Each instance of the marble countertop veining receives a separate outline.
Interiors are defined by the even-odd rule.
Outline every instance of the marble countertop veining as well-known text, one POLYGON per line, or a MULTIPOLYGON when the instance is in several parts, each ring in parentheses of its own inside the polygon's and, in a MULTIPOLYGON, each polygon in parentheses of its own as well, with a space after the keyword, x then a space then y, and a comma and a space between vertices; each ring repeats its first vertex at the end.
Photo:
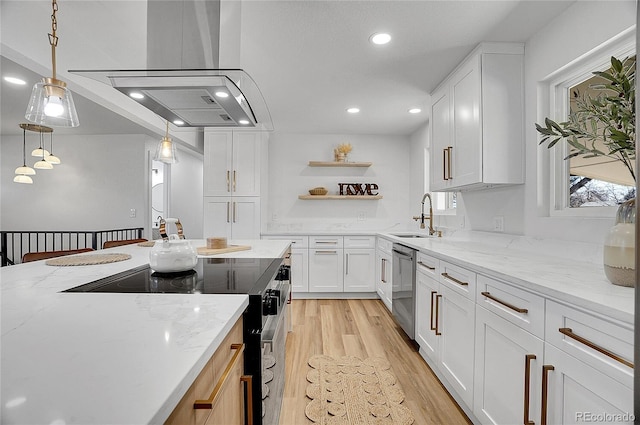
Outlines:
POLYGON ((581 244, 551 240, 535 240, 519 236, 499 235, 482 232, 469 232, 461 237, 453 237, 401 238, 388 233, 378 234, 397 243, 408 246, 446 261, 452 261, 487 276, 502 280, 539 293, 547 297, 574 305, 610 318, 619 320, 632 327, 634 320, 634 289, 611 284, 605 277, 602 261, 601 252, 597 249, 587 249, 581 244))
MULTIPOLYGON (((71 293, 61 291, 149 263, 149 248, 128 245, 94 252, 115 252, 131 254, 131 259, 115 263, 86 266, 62 267, 46 266, 44 260, 0 268, 1 301, 1 424, 124 424, 163 423, 249 303, 247 295, 71 293)), ((253 246, 251 250, 218 255, 225 258, 280 258, 289 245, 284 241, 241 240, 228 243, 253 246)), ((193 246, 205 246, 205 241, 192 241, 193 246)))

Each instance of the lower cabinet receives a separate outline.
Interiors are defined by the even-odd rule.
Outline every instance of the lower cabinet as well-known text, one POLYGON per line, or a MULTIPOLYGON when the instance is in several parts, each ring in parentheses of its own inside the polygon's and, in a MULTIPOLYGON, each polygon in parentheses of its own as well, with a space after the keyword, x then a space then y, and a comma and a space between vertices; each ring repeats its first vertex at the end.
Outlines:
POLYGON ((250 377, 243 376, 244 366, 244 352, 242 318, 240 318, 226 337, 175 408, 165 423, 169 425, 212 425, 216 424, 245 425, 245 385, 251 381, 250 377))
POLYGON ((309 292, 343 292, 344 285, 343 272, 344 265, 343 248, 328 247, 320 249, 309 249, 309 292))
POLYGON ((530 333, 482 307, 478 306, 476 310, 476 319, 474 383, 474 396, 473 413, 482 424, 509 424, 524 423, 540 423, 541 371, 544 352, 544 342, 530 333))
POLYGON ((416 339, 422 352, 434 361, 438 360, 439 336, 440 332, 435 323, 436 314, 435 309, 436 298, 438 295, 439 283, 426 273, 421 266, 418 266, 416 276, 416 339))
POLYGON ((378 248, 376 252, 376 273, 375 271, 376 279, 376 290, 380 298, 391 313, 392 309, 392 258, 391 254, 378 248))
POLYGON ((374 271, 375 259, 375 251, 372 249, 351 249, 345 248, 344 253, 344 292, 371 292, 375 291, 375 275, 374 271))
POLYGON ((309 292, 308 271, 309 256, 307 248, 304 249, 291 249, 291 281, 292 285, 291 288, 293 292, 309 292))

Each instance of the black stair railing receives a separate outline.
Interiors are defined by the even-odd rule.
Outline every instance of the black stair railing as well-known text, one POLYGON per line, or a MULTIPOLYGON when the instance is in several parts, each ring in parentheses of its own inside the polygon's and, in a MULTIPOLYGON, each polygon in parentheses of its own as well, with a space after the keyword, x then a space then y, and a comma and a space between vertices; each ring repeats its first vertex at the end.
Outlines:
POLYGON ((105 241, 133 239, 142 238, 143 228, 129 228, 91 231, 0 231, 0 246, 1 266, 13 265, 21 262, 22 257, 25 253, 87 248, 100 249, 105 241))

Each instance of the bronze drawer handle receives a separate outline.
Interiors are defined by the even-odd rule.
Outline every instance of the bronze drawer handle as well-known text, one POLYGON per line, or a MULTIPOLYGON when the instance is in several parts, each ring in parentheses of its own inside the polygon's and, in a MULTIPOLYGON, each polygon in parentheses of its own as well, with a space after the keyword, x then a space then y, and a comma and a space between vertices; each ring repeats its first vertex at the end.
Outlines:
POLYGON ((437 296, 436 294, 435 311, 435 335, 441 335, 441 333, 439 329, 439 301, 441 297, 442 299, 442 295, 438 294, 437 296))
POLYGON ((566 336, 576 340, 581 343, 621 363, 633 369, 635 365, 631 362, 592 342, 572 332, 572 328, 559 328, 559 332, 566 336))
POLYGON ((240 381, 245 383, 247 396, 246 410, 247 425, 253 425, 253 395, 252 397, 253 392, 252 388, 253 388, 253 375, 242 375, 240 381))
POLYGON ((434 324, 434 301, 435 297, 434 297, 437 293, 437 291, 431 291, 431 300, 430 319, 430 330, 436 330, 436 328, 434 324))
POLYGON ((542 370, 542 389, 541 412, 541 425, 547 425, 547 416, 548 394, 548 372, 556 369, 553 365, 543 365, 542 370))
POLYGON ((452 180, 452 171, 451 173, 452 167, 452 152, 453 148, 454 147, 451 146, 447 147, 448 155, 448 159, 447 180, 452 180))
POLYGON ((467 286, 468 284, 468 282, 464 282, 457 279, 451 276, 447 273, 441 273, 442 276, 462 286, 467 286))
POLYGON ((485 292, 481 292, 481 295, 486 296, 485 297, 502 305, 519 313, 526 314, 528 313, 528 309, 522 308, 517 307, 509 303, 499 299, 492 295, 488 292, 484 291, 485 292))
POLYGON ((231 350, 236 350, 236 351, 231 360, 225 369, 222 375, 216 384, 211 394, 207 400, 196 400, 194 403, 194 409, 212 409, 218 398, 224 385, 229 377, 231 371, 242 357, 245 348, 245 344, 231 344, 231 350))
POLYGON ((536 359, 536 355, 532 354, 527 354, 525 357, 524 395, 524 418, 523 425, 534 425, 534 421, 529 420, 530 398, 530 389, 531 367, 531 361, 536 359))
POLYGON ((432 267, 426 264, 421 261, 420 260, 417 264, 422 266, 428 269, 429 270, 434 271, 435 269, 435 267, 432 267))
POLYGON ((443 151, 443 180, 448 180, 446 172, 447 162, 447 155, 448 151, 447 148, 444 148, 443 151))

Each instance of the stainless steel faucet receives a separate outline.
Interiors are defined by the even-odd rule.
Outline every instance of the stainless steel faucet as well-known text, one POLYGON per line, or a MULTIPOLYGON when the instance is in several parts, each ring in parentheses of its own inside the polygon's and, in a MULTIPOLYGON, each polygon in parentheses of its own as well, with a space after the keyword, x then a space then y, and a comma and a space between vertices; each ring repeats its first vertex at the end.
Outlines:
POLYGON ((420 228, 425 230, 425 219, 429 219, 429 235, 434 235, 436 232, 433 227, 433 218, 432 199, 430 193, 425 193, 422 199, 421 204, 421 216, 414 216, 413 219, 417 221, 420 220, 420 228), (424 209, 425 199, 429 198, 429 216, 425 217, 424 209))

